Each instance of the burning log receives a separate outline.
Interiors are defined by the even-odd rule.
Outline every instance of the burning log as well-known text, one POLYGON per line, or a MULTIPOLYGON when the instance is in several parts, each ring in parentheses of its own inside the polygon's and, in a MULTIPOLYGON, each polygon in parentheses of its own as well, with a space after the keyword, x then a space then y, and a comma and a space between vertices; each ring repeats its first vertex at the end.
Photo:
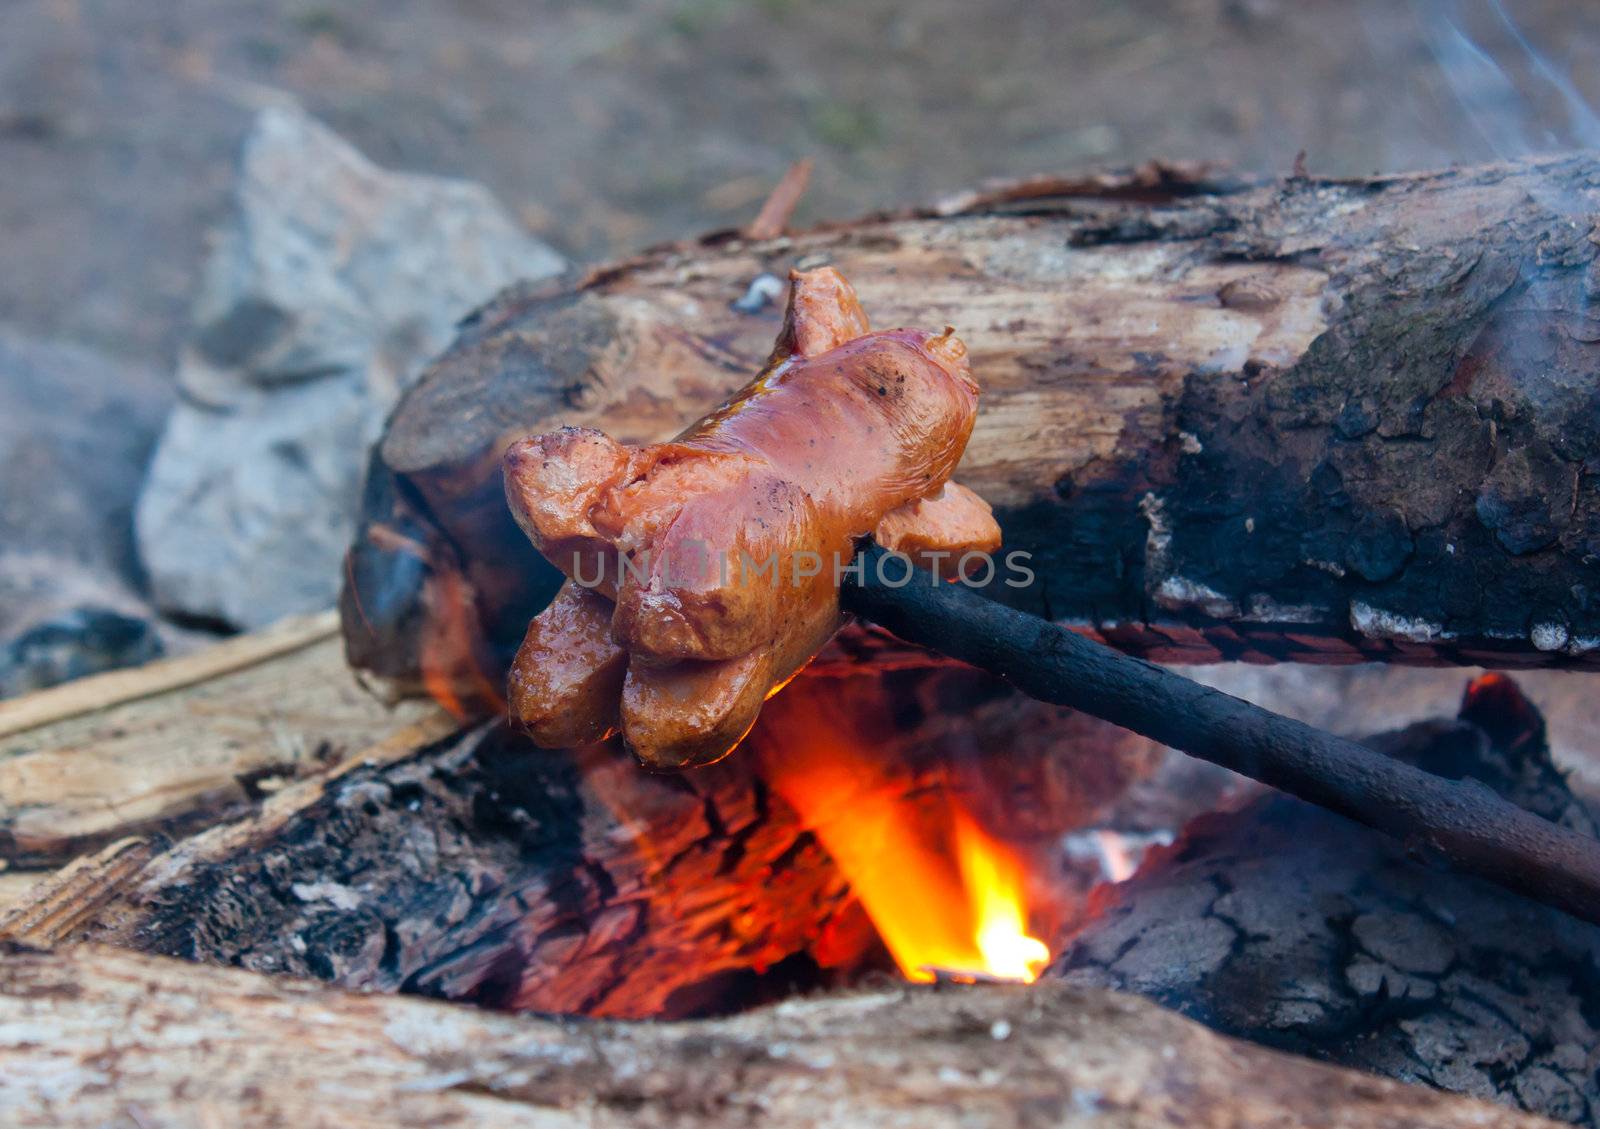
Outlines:
MULTIPOLYGON (((800 987, 840 983, 887 964, 855 899, 874 912, 898 893, 934 921, 921 950, 897 958, 908 972, 930 963, 971 971, 943 949, 952 933, 971 939, 980 916, 925 857, 913 869, 873 840, 888 875, 847 873, 863 852, 841 830, 873 833, 870 803, 894 804, 918 828, 952 807, 1011 848, 1099 820, 1149 764, 1151 748, 1085 716, 1027 703, 989 677, 959 668, 900 668, 874 678, 843 662, 810 671, 774 701, 742 755, 685 777, 641 774, 619 750, 590 749, 575 757, 536 751, 497 725, 463 733, 403 727, 335 770, 276 791, 255 812, 168 847, 161 839, 126 840, 75 866, 0 923, 0 935, 34 945, 89 940, 373 989, 444 995, 489 1005, 610 1015, 681 1015, 748 1005, 800 987), (842 741, 855 744, 846 759, 827 756, 842 741)), ((1448 943, 1471 958, 1457 1011, 1431 1013, 1415 1036, 1435 1048, 1494 1035, 1477 1004, 1528 983, 1581 985, 1524 1032, 1540 1050, 1512 1073, 1491 1063, 1484 1068, 1527 1107, 1565 1112, 1574 1057, 1593 1053, 1574 1016, 1584 1010, 1580 959, 1595 930, 1525 903, 1467 878, 1443 878, 1396 847, 1357 851, 1335 838, 1330 857, 1294 855, 1294 827, 1246 841, 1202 873, 1244 889, 1250 868, 1282 876, 1329 865, 1348 886, 1333 902, 1315 902, 1400 966, 1347 962, 1356 998, 1282 1044, 1414 1078, 1402 1054, 1362 1058, 1336 1037, 1353 1014, 1404 1026, 1421 1013, 1390 1001, 1429 956, 1426 945, 1453 931, 1436 913, 1426 927, 1392 919, 1390 894, 1399 882, 1429 908, 1436 888, 1465 933, 1448 943)), ((1442 774, 1471 770, 1549 818, 1575 826, 1581 814, 1548 763, 1531 754, 1537 720, 1480 691, 1464 726, 1417 730, 1420 766, 1442 774), (1468 765, 1444 758, 1465 736, 1475 755, 1468 765)), ((1131 972, 1167 967, 1159 939, 1174 934, 1215 955, 1215 925, 1186 920, 1175 903, 1141 879, 1110 897, 1030 925, 1044 938, 1077 929, 1070 952, 1099 954, 1139 992, 1161 987, 1131 972), (1136 959, 1116 960, 1118 921, 1139 938, 1136 959)), ((1280 1018, 1294 1015, 1298 995, 1344 1001, 1343 989, 1315 981, 1347 966, 1323 962, 1277 984, 1276 951, 1257 924, 1279 915, 1275 877, 1215 910, 1239 925, 1260 961, 1233 964, 1215 989, 1259 981, 1280 1018)), ((98 973, 137 959, 98 949, 10 955, 5 965, 29 984, 74 982, 84 1024, 101 1022, 98 973)), ((7 1065, 70 1052, 72 1028, 64 993, 34 992, 18 980, 0 983, 0 1006, 61 1027, 44 1043, 0 1050, 7 1065)), ((217 971, 169 968, 159 1000, 204 996, 217 971)), ((1425 1078, 1445 1088, 1482 1088, 1441 1050, 1425 1078)), ((1026 1046, 991 1036, 1006 1070, 1024 1069, 1026 1046)), ((1211 858, 1201 824, 1175 858, 1211 858)), ((490 1024, 538 1023, 466 1013, 481 1046, 490 1024)), ((1287 921, 1306 916, 1299 887, 1282 893, 1287 921)), ((1047 983, 1041 1006, 1058 1019, 1071 1013, 1047 983)), ((331 1076, 356 1081, 365 1076, 343 1059, 326 1063, 331 1076)), ((363 1015, 413 1006, 363 996, 363 1015)), ((646 1047, 659 1025, 646 1032, 598 1027, 646 1047)), ((137 1093, 159 1105, 164 1074, 141 1072, 154 1088, 137 1093)), ((1083 972, 1090 962, 1069 955, 1049 976, 1083 972)), ((277 1077, 303 1077, 307 1066, 272 1060, 277 1077)), ((294 1001, 335 999, 279 982, 294 1001)), ((1387 1104, 1409 1093, 1366 1079, 1387 1104)), ((660 1060, 684 1092, 683 1059, 660 1060)), ((1015 1030, 1038 1011, 995 1014, 1015 1030)), ((260 1036, 260 1045, 298 1047, 304 1039, 260 1036)), ((99 723, 114 728, 134 705, 117 707, 99 723)), ((1215 797, 1188 795, 1189 812, 1207 810, 1215 797)), ((1249 1059, 1291 1078, 1302 1068, 1249 1059)), ((1182 802, 1185 790, 1162 787, 1163 803, 1182 802)), ((886 1013, 924 998, 894 995, 886 1013)), ((286 1005, 273 1022, 299 1023, 286 1005)), ((212 1078, 203 1060, 180 1059, 212 1078)))
MULTIPOLYGON (((983 557, 992 583, 998 532, 986 503, 961 512, 978 522, 929 518, 954 487, 947 482, 972 429, 978 389, 967 371, 967 349, 951 330, 871 332, 853 290, 835 270, 794 271, 783 325, 762 375, 669 443, 629 449, 599 430, 570 427, 518 440, 505 453, 506 496, 517 524, 569 581, 528 630, 512 673, 512 713, 543 746, 601 739, 620 727, 626 746, 651 768, 716 762, 750 730, 762 706, 842 625, 841 568, 858 541, 904 512, 911 540, 983 557), (750 579, 748 566, 766 557, 771 583, 750 579)), ((858 560, 846 603, 907 639, 1005 676, 1038 699, 1068 704, 1312 800, 1402 838, 1420 837, 1457 865, 1593 921, 1600 921, 1600 845, 1507 805, 1193 683, 1032 616, 942 586, 902 555, 900 579, 887 579, 888 555, 875 549, 858 560)))
MULTIPOLYGON (((1395 1077, 1491 1098, 1552 1117, 1592 1126, 1599 1106, 1600 1022, 1596 1022, 1600 930, 1462 875, 1417 865, 1413 849, 1286 796, 1265 796, 1243 809, 1197 819, 1171 848, 1151 856, 1133 880, 1101 890, 1091 913, 1046 976, 1139 992, 1231 1035, 1395 1077)), ((1456 721, 1423 723, 1370 741, 1384 753, 1497 792, 1524 807, 1592 835, 1595 823, 1548 758, 1542 719, 1508 679, 1489 675, 1471 684, 1456 721)))
POLYGON ((374 460, 342 605, 352 661, 409 689, 451 661, 433 642, 443 576, 462 577, 459 618, 492 685, 557 579, 518 535, 500 500, 498 456, 512 438, 569 424, 600 428, 624 443, 658 441, 724 398, 761 364, 778 319, 753 281, 826 260, 847 274, 884 324, 961 325, 985 402, 959 477, 995 505, 1010 548, 1031 552, 1035 584, 998 593, 1021 609, 1082 628, 1125 650, 1152 658, 1593 665, 1600 661, 1600 613, 1591 564, 1600 545, 1599 436, 1589 296, 1596 257, 1589 218, 1600 209, 1594 160, 1572 157, 1418 176, 1241 186, 1173 169, 975 194, 935 209, 755 243, 729 235, 671 248, 593 274, 575 288, 511 291, 478 314, 394 414, 374 460))
MULTIPOLYGON (((1106 725, 1021 698, 994 679, 962 668, 923 668, 887 675, 807 673, 783 697, 786 739, 758 729, 740 756, 685 777, 645 775, 621 749, 601 744, 568 754, 539 750, 500 723, 451 734, 398 732, 331 772, 276 791, 258 810, 168 847, 157 838, 115 844, 12 912, 0 933, 35 944, 87 939, 262 971, 316 977, 363 989, 417 992, 501 1007, 607 1016, 682 1016, 750 1005, 799 988, 831 984, 890 964, 828 844, 830 820, 862 824, 871 803, 893 807, 903 836, 917 838, 936 882, 922 904, 942 926, 905 965, 971 963, 971 914, 939 868, 952 812, 968 820, 994 864, 1031 850, 1051 850, 1063 829, 1088 824, 1155 763, 1157 747, 1106 725), (847 774, 850 782, 808 809, 782 766, 803 757, 813 770, 847 774), (963 931, 970 946, 951 958, 940 942, 963 931)), ((1041 896, 1039 921, 1054 930, 1076 907, 1051 907, 1041 896)))
POLYGON ((493 1014, 421 1000, 361 995, 234 970, 210 969, 93 946, 45 952, 10 945, 0 955, 0 1118, 20 1129, 90 1129, 112 1124, 338 1125, 467 1124, 493 1129, 536 1123, 553 1127, 913 1124, 930 1128, 1060 1123, 1114 1126, 1160 1124, 1249 1128, 1288 1125, 1352 1129, 1535 1129, 1550 1123, 1465 1098, 1392 1082, 1236 1042, 1135 998, 1062 986, 887 990, 794 1002, 726 1020, 675 1024, 578 1023, 493 1014))

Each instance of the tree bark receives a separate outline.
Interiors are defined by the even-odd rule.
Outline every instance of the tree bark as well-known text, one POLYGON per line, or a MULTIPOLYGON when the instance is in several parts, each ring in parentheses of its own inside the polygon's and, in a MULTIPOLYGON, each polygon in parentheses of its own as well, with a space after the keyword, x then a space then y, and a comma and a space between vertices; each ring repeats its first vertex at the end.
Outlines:
POLYGON ((285 1125, 396 1126, 709 1127, 915 1124, 933 1129, 1048 1123, 1112 1127, 1160 1125, 1246 1129, 1290 1124, 1335 1129, 1535 1129, 1550 1123, 1475 1101, 1379 1079, 1236 1042, 1136 998, 1054 985, 915 990, 905 986, 798 1001, 724 1020, 671 1024, 551 1021, 396 997, 377 997, 235 970, 206 968, 89 945, 47 952, 5 944, 0 965, 0 1120, 19 1129, 88 1129, 111 1125, 275 1127, 285 1125))
POLYGON ((1593 379, 1600 322, 1589 304, 1597 263, 1590 218, 1600 210, 1600 164, 1586 156, 1369 180, 1227 185, 1171 169, 978 193, 930 211, 861 221, 757 243, 726 235, 665 249, 592 274, 572 288, 506 293, 477 314, 396 411, 374 461, 343 603, 347 647, 357 665, 414 686, 430 612, 429 576, 465 573, 489 663, 501 663, 554 581, 504 513, 495 458, 511 437, 570 423, 600 427, 627 441, 660 440, 751 376, 770 346, 780 308, 737 302, 757 276, 828 260, 853 280, 876 325, 955 325, 968 343, 985 396, 960 478, 995 504, 1011 548, 1031 552, 1037 583, 994 593, 1034 613, 1079 625, 1124 649, 1158 659, 1600 665, 1600 383, 1593 379))

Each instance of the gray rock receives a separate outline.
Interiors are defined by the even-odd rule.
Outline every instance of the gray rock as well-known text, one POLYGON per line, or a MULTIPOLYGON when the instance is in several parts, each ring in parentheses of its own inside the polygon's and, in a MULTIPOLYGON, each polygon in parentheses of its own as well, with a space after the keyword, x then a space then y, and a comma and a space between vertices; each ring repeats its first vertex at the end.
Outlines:
POLYGON ((149 660, 180 635, 153 623, 153 612, 139 596, 131 518, 141 479, 173 396, 170 381, 156 373, 79 346, 40 341, 0 329, 0 521, 0 697, 8 697, 88 674, 149 660))
POLYGON ((558 254, 526 235, 485 189, 472 183, 382 170, 322 125, 292 107, 263 111, 244 146, 236 215, 214 252, 196 309, 197 327, 179 362, 180 403, 168 423, 137 510, 138 545, 156 603, 164 609, 249 628, 334 603, 342 555, 351 535, 365 453, 398 395, 449 341, 457 320, 513 280, 553 276, 566 266, 558 254))
POLYGON ((91 674, 144 663, 160 657, 166 648, 156 625, 148 619, 101 607, 76 608, 32 627, 0 647, 0 698, 23 694, 91 674))
POLYGON ((50 560, 60 561, 62 584, 123 589, 136 580, 131 518, 140 483, 173 396, 169 380, 153 372, 82 347, 36 340, 0 329, 0 497, 0 636, 35 613, 30 609, 53 602, 39 583, 50 579, 50 560), (30 574, 26 587, 5 582, 14 573, 30 574))
POLYGON ((84 561, 50 551, 34 551, 9 545, 0 551, 0 648, 35 627, 76 609, 90 607, 107 608, 129 616, 154 617, 152 609, 122 578, 102 562, 84 561))

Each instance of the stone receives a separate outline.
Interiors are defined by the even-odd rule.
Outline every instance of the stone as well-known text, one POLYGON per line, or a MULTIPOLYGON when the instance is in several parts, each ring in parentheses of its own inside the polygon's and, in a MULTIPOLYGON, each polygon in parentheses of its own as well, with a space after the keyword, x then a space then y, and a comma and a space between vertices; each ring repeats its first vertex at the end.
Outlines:
POLYGON ((0 698, 155 657, 180 633, 158 630, 150 609, 137 592, 139 581, 131 518, 138 490, 172 396, 171 381, 152 371, 82 346, 41 340, 0 328, 0 498, 0 698))
POLYGON ((342 555, 351 536, 365 454, 390 408, 430 357, 447 345, 459 319, 513 281, 551 277, 566 268, 562 257, 525 233, 485 188, 469 182, 381 169, 320 123, 294 107, 275 106, 262 111, 244 145, 234 216, 211 257, 196 308, 195 328, 179 359, 180 402, 168 422, 137 509, 137 545, 159 608, 239 628, 256 628, 289 614, 331 607, 338 588, 342 555))
POLYGON ((155 624, 148 619, 101 607, 76 608, 30 628, 0 647, 0 698, 15 696, 107 670, 143 664, 165 654, 165 644, 155 624))
MULTIPOLYGON (((103 574, 102 585, 124 587, 137 577, 131 520, 140 482, 173 396, 169 381, 157 373, 80 346, 40 340, 0 328, 0 483, 0 576, 10 572, 3 561, 20 556, 52 558, 103 574)), ((0 636, 29 612, 7 598, 6 583, 0 579, 0 636)), ((41 593, 30 590, 29 602, 37 602, 41 593)))

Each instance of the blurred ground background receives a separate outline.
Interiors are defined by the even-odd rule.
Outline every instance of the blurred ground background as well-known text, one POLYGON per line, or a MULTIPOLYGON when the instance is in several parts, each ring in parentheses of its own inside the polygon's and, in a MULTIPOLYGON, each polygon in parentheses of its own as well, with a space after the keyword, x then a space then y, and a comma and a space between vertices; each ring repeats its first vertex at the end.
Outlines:
MULTIPOLYGON (((870 208, 922 201, 988 177, 1162 158, 1219 158, 1245 170, 1284 174, 1303 148, 1315 173, 1361 174, 1491 158, 1521 111, 1468 66, 1457 76, 1477 85, 1477 121, 1439 69, 1443 17, 1452 17, 1519 78, 1531 69, 1484 2, 1427 7, 1387 0, 1058 0, 810 0, 638 0, 577 4, 538 0, 2 0, 0 17, 0 323, 168 369, 182 337, 209 231, 225 216, 238 146, 256 108, 286 90, 383 166, 464 176, 485 183, 533 232, 581 261, 746 220, 788 162, 809 154, 819 165, 798 219, 845 218, 870 208)), ((1600 8, 1567 0, 1507 0, 1527 36, 1590 95, 1600 92, 1600 8)), ((1560 122, 1558 94, 1546 84, 1522 83, 1538 120, 1560 122)), ((1529 144, 1573 142, 1558 130, 1529 144)))

